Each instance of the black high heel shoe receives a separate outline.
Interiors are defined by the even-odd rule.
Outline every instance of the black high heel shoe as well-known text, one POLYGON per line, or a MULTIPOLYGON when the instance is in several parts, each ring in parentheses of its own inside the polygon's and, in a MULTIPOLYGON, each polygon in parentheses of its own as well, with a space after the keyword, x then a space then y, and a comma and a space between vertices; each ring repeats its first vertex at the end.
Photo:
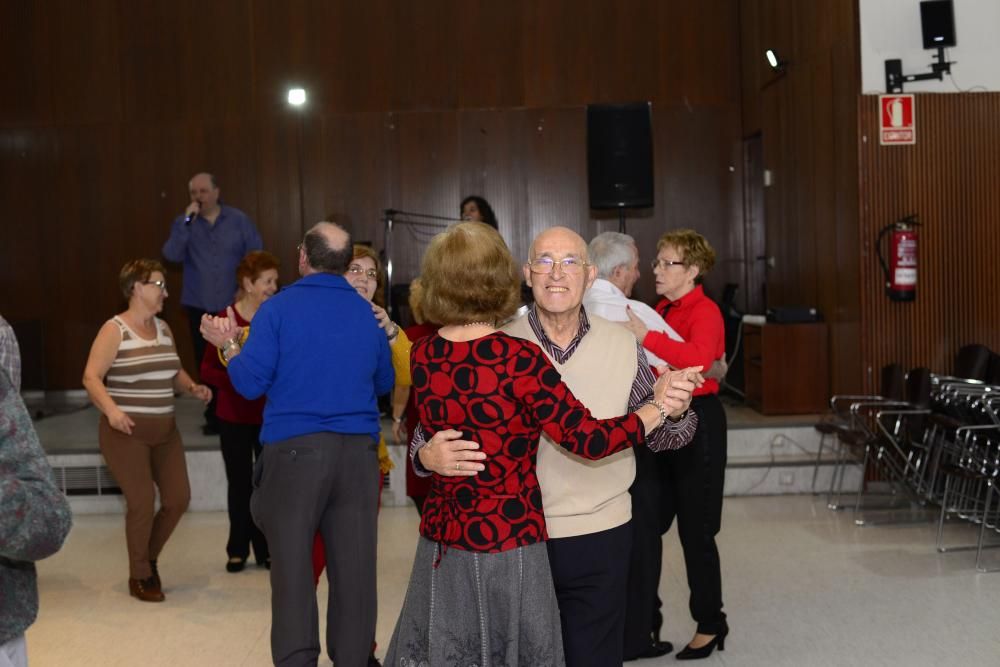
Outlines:
POLYGON ((705 645, 699 648, 692 648, 688 646, 676 654, 676 660, 692 660, 703 659, 709 657, 717 646, 720 652, 724 651, 725 641, 729 631, 728 625, 724 625, 719 634, 715 635, 711 641, 705 645))

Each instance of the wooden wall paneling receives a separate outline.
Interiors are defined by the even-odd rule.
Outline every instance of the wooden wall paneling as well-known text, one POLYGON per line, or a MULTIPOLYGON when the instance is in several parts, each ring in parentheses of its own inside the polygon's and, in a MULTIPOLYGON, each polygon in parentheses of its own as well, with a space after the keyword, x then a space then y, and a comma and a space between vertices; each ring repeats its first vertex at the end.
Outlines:
POLYGON ((287 90, 295 85, 307 90, 307 103, 303 111, 314 114, 342 110, 367 103, 370 95, 363 83, 371 77, 351 77, 352 72, 365 71, 369 53, 377 58, 389 41, 389 34, 374 21, 380 18, 379 9, 385 3, 310 2, 300 0, 286 3, 261 2, 253 3, 252 29, 254 45, 254 67, 255 101, 258 112, 266 114, 280 114, 288 110, 287 90))
MULTIPOLYGON (((742 283, 744 252, 742 221, 742 166, 740 156, 741 146, 738 109, 734 106, 729 109, 677 106, 654 108, 654 125, 656 197, 655 220, 650 224, 634 225, 642 265, 647 266, 655 257, 657 240, 666 231, 679 228, 692 228, 704 235, 716 250, 718 262, 706 278, 706 286, 714 296, 720 297, 723 285, 728 282, 742 283)), ((644 285, 643 298, 654 299, 653 293, 646 294, 644 285)))
MULTIPOLYGON (((653 2, 647 14, 658 15, 656 21, 644 19, 641 15, 635 16, 630 27, 641 37, 659 45, 659 50, 651 55, 658 58, 657 66, 650 67, 650 75, 658 75, 657 101, 664 103, 704 106, 731 107, 740 104, 741 56, 739 2, 735 0, 707 0, 695 3, 653 2), (647 36, 648 27, 655 27, 657 32, 647 36)), ((628 53, 636 48, 630 46, 631 37, 623 34, 619 45, 628 53)), ((629 66, 635 70, 634 59, 629 66)), ((653 82, 642 82, 648 87, 653 82)))
POLYGON ((818 73, 814 64, 808 68, 800 68, 788 80, 792 106, 790 147, 796 155, 787 165, 798 165, 789 171, 787 176, 791 181, 791 207, 787 218, 785 232, 788 236, 784 261, 789 264, 791 279, 786 287, 789 301, 779 305, 810 305, 820 307, 818 288, 818 271, 817 214, 820 183, 828 178, 831 166, 827 156, 819 153, 817 143, 820 134, 829 132, 829 127, 818 122, 818 107, 828 100, 829 90, 823 90, 824 98, 818 101, 814 96, 818 73))
MULTIPOLYGON (((445 216, 453 213, 461 197, 459 186, 458 113, 453 111, 437 112, 414 112, 394 114, 390 132, 389 151, 393 166, 393 180, 390 185, 391 203, 386 206, 404 211, 445 216)), ((436 231, 431 229, 410 227, 405 233, 410 235, 413 242, 400 248, 396 264, 397 275, 401 282, 406 282, 418 275, 420 261, 426 244, 436 231)))
POLYGON ((415 110, 455 109, 458 101, 458 62, 461 56, 457 39, 459 7, 462 0, 430 0, 423 2, 398 2, 392 7, 392 32, 395 36, 392 62, 389 68, 394 83, 390 95, 391 109, 400 111, 415 110))
MULTIPOLYGON (((459 116, 460 176, 460 196, 481 195, 490 203, 498 218, 499 230, 516 258, 520 261, 526 258, 530 240, 527 213, 527 178, 524 159, 528 139, 532 136, 531 119, 536 114, 524 110, 507 109, 503 110, 463 111, 459 116)), ((444 214, 458 216, 459 200, 444 214)))
POLYGON ((250 12, 251 5, 240 0, 221 0, 204 4, 195 0, 145 3, 120 2, 118 8, 121 50, 121 90, 125 119, 130 120, 215 119, 245 114, 253 102, 253 37, 250 12))
POLYGON ((0 227, 0 313, 8 320, 40 319, 44 316, 47 303, 40 279, 49 267, 44 264, 46 241, 53 235, 53 225, 57 220, 54 209, 56 197, 52 196, 58 142, 54 130, 47 128, 23 128, 19 129, 0 129, 0 199, 5 207, 4 222, 0 227), (49 196, 40 196, 38 183, 48 183, 49 196))
POLYGON ((595 64, 604 51, 618 46, 598 41, 603 27, 592 23, 595 3, 582 3, 571 0, 551 0, 547 2, 526 2, 523 27, 525 106, 531 108, 544 108, 561 105, 582 105, 594 100, 597 83, 592 75, 595 70, 595 64))
POLYGON ((1000 147, 1000 130, 995 122, 1000 112, 1000 93, 916 96, 918 130, 917 144, 909 147, 881 147, 877 143, 878 97, 865 95, 858 102, 860 130, 865 139, 861 151, 861 242, 865 250, 862 260, 862 364, 873 369, 895 360, 906 366, 926 365, 938 373, 950 373, 957 349, 973 342, 1000 349, 1000 308, 992 288, 995 261, 1000 252, 994 216, 1000 201, 996 183, 1000 169, 997 152, 1000 147), (891 303, 884 294, 881 275, 873 250, 878 229, 907 213, 919 213, 921 220, 917 301, 910 303, 891 303))
MULTIPOLYGON (((860 79, 858 53, 852 42, 846 40, 838 43, 832 50, 832 93, 833 103, 832 148, 834 160, 831 224, 834 232, 831 250, 835 255, 835 270, 832 275, 824 273, 823 278, 826 282, 833 280, 836 287, 835 309, 827 314, 830 329, 831 363, 831 386, 839 393, 859 393, 862 388, 863 372, 860 354, 860 274, 861 252, 859 245, 858 226, 859 137, 857 115, 857 93, 860 79), (855 72, 854 76, 841 76, 847 72, 855 72)), ((857 25, 850 28, 857 36, 857 25)))
POLYGON ((585 103, 620 103, 649 100, 656 102, 662 99, 661 91, 665 89, 659 82, 661 67, 685 68, 688 55, 677 52, 685 47, 677 43, 687 40, 663 27, 657 10, 662 3, 652 0, 631 0, 627 3, 613 2, 592 2, 591 25, 595 27, 589 35, 591 42, 587 47, 593 51, 590 74, 592 78, 592 97, 581 101, 585 103), (661 50, 664 46, 673 47, 666 60, 661 50))
POLYGON ((324 118, 322 178, 315 186, 323 196, 323 211, 348 224, 356 241, 370 241, 379 249, 384 247, 382 216, 384 209, 392 207, 389 187, 390 175, 395 169, 389 150, 391 115, 376 113, 330 114, 324 118))
POLYGON ((54 54, 48 47, 54 35, 53 25, 47 20, 48 12, 44 6, 31 0, 12 0, 0 4, 0 79, 4 84, 5 93, 0 98, 0 123, 8 124, 15 123, 30 125, 42 124, 50 121, 53 115, 54 100, 52 96, 55 91, 47 83, 52 71, 54 54))
POLYGON ((524 88, 524 45, 523 18, 526 0, 511 0, 503 3, 491 0, 464 0, 455 17, 455 33, 450 36, 452 47, 451 55, 457 68, 457 107, 464 109, 480 109, 523 106, 525 97, 524 88))
POLYGON ((761 18, 762 0, 739 0, 739 20, 741 99, 741 117, 743 136, 748 137, 761 132, 761 85, 764 73, 764 51, 767 47, 763 45, 762 38, 761 18))
POLYGON ((57 224, 58 233, 46 233, 44 254, 40 252, 42 268, 35 276, 42 286, 45 305, 45 358, 47 377, 55 388, 78 388, 91 342, 101 324, 124 306, 117 280, 122 263, 117 260, 141 230, 141 223, 123 220, 120 214, 122 192, 107 185, 115 183, 121 168, 121 138, 119 128, 113 125, 81 125, 57 129, 51 182, 51 203, 47 204, 51 217, 41 218, 42 224, 57 224))
POLYGON ((85 0, 87 1, 61 3, 58 11, 46 17, 51 21, 52 39, 45 45, 51 52, 51 69, 48 75, 38 81, 36 85, 49 85, 53 102, 53 118, 58 122, 105 122, 110 118, 121 119, 120 67, 121 57, 119 38, 117 3, 113 0, 85 0))
POLYGON ((276 255, 281 262, 280 277, 282 284, 288 284, 298 278, 296 249, 311 221, 301 219, 301 208, 299 178, 299 120, 295 115, 287 114, 259 117, 256 122, 253 135, 256 145, 256 182, 260 184, 257 190, 257 216, 255 221, 263 238, 265 248, 276 255))
MULTIPOLYGON (((586 116, 583 107, 532 110, 526 117, 525 134, 525 150, 521 160, 527 183, 527 199, 528 243, 544 229, 556 226, 564 226, 576 231, 588 241, 598 229, 597 223, 591 219, 586 185, 587 177, 585 134, 586 130, 586 116)), ((516 248, 526 259, 528 247, 516 248)))

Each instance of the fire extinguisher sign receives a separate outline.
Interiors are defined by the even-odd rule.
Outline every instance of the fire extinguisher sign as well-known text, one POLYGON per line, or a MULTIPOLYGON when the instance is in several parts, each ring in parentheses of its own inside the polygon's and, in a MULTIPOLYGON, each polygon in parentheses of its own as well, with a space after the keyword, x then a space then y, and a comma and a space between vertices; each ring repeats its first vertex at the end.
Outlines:
POLYGON ((880 145, 910 145, 915 144, 915 119, 914 94, 899 94, 895 95, 879 95, 880 111, 880 145))

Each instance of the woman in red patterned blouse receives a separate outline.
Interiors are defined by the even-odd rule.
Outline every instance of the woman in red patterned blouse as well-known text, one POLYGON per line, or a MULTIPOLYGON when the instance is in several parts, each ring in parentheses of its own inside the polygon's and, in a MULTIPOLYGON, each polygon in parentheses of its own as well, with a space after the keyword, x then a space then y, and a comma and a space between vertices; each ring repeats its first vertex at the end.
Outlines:
POLYGON ((424 256, 421 279, 424 290, 423 310, 428 318, 445 326, 414 345, 411 360, 412 386, 423 430, 429 434, 448 429, 462 430, 464 438, 478 442, 486 456, 485 469, 474 476, 435 476, 423 510, 418 548, 406 598, 385 664, 498 664, 526 666, 564 664, 558 610, 544 545, 546 534, 535 461, 541 431, 578 456, 596 460, 645 441, 645 434, 687 407, 673 396, 667 374, 654 387, 654 401, 623 417, 599 421, 573 396, 543 352, 534 344, 497 331, 493 325, 511 315, 518 306, 519 270, 498 232, 481 223, 462 223, 435 237, 424 256))

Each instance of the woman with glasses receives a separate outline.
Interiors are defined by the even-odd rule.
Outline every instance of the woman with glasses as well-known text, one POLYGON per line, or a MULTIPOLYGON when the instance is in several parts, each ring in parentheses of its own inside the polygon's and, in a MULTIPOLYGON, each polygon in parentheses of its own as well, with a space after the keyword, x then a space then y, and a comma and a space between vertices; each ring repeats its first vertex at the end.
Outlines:
POLYGON ((83 375, 83 383, 92 401, 102 414, 99 425, 100 449, 126 500, 126 537, 129 562, 129 594, 143 601, 160 602, 164 600, 157 564, 158 556, 189 504, 190 490, 182 442, 174 418, 174 394, 190 394, 207 403, 213 395, 208 387, 194 382, 181 366, 170 327, 157 317, 168 294, 164 269, 158 261, 142 259, 127 262, 119 273, 119 286, 129 306, 103 325, 93 342, 83 375), (158 489, 161 507, 154 513, 154 503, 158 489))
MULTIPOLYGON (((201 362, 200 376, 217 389, 216 414, 218 418, 221 450, 227 478, 227 505, 230 528, 226 548, 228 558, 226 572, 237 573, 244 569, 252 546, 257 564, 270 568, 270 559, 266 538, 251 518, 250 505, 254 461, 261 455, 260 435, 265 398, 250 400, 244 398, 234 389, 220 358, 220 349, 208 344, 201 362)), ((265 251, 252 251, 242 259, 236 270, 236 281, 238 288, 235 301, 231 306, 237 324, 244 329, 248 327, 261 304, 277 292, 279 261, 273 254, 265 251)), ((226 317, 225 308, 218 316, 226 317)))
MULTIPOLYGON (((517 307, 520 271, 499 234, 483 223, 460 223, 435 237, 424 255, 421 276, 424 316, 443 326, 414 345, 412 356, 412 387, 423 432, 462 431, 464 438, 481 444, 485 468, 476 474, 456 464, 453 473, 435 476, 423 509, 419 540, 409 585, 386 659, 388 665, 500 664, 516 667, 565 665, 557 603, 544 542, 547 536, 535 464, 542 431, 575 454, 594 461, 645 442, 645 435, 685 409, 686 402, 672 393, 671 376, 664 375, 654 389, 655 400, 622 417, 598 421, 569 391, 556 369, 537 345, 496 330, 495 324, 509 317, 517 307)), ((562 262, 559 269, 570 272, 575 268, 562 262)))
MULTIPOLYGON (((695 391, 691 407, 698 415, 698 427, 690 446, 666 453, 656 458, 663 489, 662 532, 666 532, 676 516, 685 562, 690 593, 689 608, 697 626, 696 635, 676 657, 681 660, 707 658, 717 646, 722 651, 729 630, 723 610, 720 562, 715 537, 721 526, 724 478, 727 456, 727 418, 718 397, 719 382, 707 378, 704 385, 695 391)), ((702 280, 715 263, 715 251, 701 234, 687 228, 666 233, 658 240, 656 260, 652 264, 657 294, 662 297, 655 309, 683 340, 674 340, 665 333, 650 330, 631 312, 625 325, 645 348, 675 368, 699 365, 707 367, 724 355, 725 348, 723 319, 719 307, 704 294, 702 280)), ((653 620, 657 632, 662 617, 653 620)))

